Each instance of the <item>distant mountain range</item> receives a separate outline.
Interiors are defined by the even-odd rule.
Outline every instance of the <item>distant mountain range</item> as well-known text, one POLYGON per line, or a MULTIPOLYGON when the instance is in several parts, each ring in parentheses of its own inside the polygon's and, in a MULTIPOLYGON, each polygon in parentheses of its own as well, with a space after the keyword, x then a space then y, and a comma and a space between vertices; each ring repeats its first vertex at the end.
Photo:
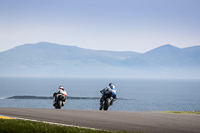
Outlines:
POLYGON ((99 50, 95 50, 85 49, 74 46, 69 46, 56 44, 45 42, 42 42, 34 44, 28 44, 22 45, 6 51, 0 53, 0 76, 42 76, 75 77, 112 77, 153 78, 200 78, 200 46, 189 47, 181 49, 168 44, 154 49, 145 53, 129 52, 119 52, 99 50))

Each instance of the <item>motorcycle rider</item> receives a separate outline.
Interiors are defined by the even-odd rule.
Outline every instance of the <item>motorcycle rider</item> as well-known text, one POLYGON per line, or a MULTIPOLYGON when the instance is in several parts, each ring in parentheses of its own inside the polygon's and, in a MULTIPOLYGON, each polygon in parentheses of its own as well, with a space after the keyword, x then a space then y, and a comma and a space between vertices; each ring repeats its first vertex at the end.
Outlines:
POLYGON ((65 99, 64 97, 64 101, 63 104, 65 104, 67 97, 67 93, 62 86, 59 86, 57 93, 54 93, 53 98, 54 96, 54 102, 53 106, 55 106, 56 102, 56 99, 55 94, 56 94, 60 93, 64 95, 65 99))
POLYGON ((113 95, 112 96, 113 98, 110 104, 112 105, 115 100, 116 102, 117 96, 116 95, 116 91, 117 91, 115 87, 112 83, 109 83, 109 85, 107 87, 100 91, 102 94, 101 98, 100 99, 100 108, 98 109, 102 110, 103 106, 103 101, 105 94, 111 91, 113 95))

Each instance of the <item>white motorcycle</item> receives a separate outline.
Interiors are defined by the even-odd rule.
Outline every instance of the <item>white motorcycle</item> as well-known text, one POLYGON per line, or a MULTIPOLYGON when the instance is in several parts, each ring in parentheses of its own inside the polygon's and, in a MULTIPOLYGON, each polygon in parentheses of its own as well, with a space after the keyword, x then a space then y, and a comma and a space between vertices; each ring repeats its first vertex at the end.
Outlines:
POLYGON ((61 109, 62 106, 64 106, 65 102, 66 99, 64 94, 60 93, 54 93, 55 102, 53 106, 56 108, 54 109, 61 109))

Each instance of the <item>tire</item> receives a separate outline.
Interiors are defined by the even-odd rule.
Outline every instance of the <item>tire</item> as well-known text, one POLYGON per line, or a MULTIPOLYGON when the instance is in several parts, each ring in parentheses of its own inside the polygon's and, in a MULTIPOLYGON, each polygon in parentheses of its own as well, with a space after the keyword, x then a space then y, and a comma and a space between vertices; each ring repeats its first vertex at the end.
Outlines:
POLYGON ((61 100, 57 100, 57 105, 56 109, 61 109, 62 103, 62 101, 61 100))
POLYGON ((108 108, 110 105, 110 100, 111 102, 110 98, 106 98, 105 102, 104 103, 104 109, 105 111, 109 109, 108 108))

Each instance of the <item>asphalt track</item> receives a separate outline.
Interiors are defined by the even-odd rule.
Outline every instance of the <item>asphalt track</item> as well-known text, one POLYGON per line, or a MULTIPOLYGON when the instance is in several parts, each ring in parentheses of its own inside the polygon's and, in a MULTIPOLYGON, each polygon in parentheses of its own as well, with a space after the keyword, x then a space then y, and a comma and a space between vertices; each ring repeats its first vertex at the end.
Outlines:
POLYGON ((82 110, 50 109, 23 108, 0 108, 0 115, 28 119, 42 121, 71 125, 85 127, 100 129, 115 131, 117 130, 126 131, 142 131, 145 133, 200 133, 200 115, 196 114, 172 114, 168 113, 148 112, 129 112, 107 111, 94 111, 82 110))

